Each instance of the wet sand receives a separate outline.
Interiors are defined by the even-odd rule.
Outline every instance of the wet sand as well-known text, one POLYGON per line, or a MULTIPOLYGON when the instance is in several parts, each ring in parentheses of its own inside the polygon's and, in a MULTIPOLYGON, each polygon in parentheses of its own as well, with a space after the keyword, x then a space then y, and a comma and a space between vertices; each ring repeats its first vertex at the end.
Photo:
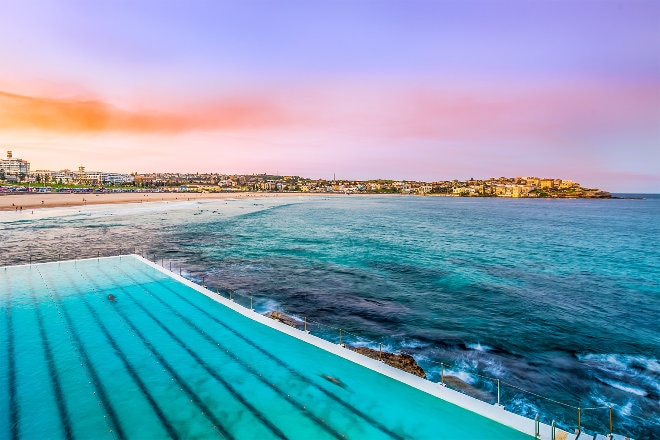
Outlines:
POLYGON ((79 206, 97 204, 114 204, 171 201, 184 201, 210 199, 282 197, 291 196, 299 197, 301 196, 328 195, 319 193, 271 193, 241 192, 239 193, 102 193, 98 194, 46 193, 0 194, 0 211, 14 211, 22 207, 23 211, 44 208, 79 206))

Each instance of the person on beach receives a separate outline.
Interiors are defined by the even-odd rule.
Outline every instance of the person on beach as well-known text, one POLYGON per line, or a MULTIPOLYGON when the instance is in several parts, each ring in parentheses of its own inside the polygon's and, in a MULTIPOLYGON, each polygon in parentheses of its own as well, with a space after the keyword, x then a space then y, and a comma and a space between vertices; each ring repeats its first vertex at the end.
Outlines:
POLYGON ((114 302, 116 298, 113 294, 109 294, 108 296, 108 300, 112 302, 114 302))

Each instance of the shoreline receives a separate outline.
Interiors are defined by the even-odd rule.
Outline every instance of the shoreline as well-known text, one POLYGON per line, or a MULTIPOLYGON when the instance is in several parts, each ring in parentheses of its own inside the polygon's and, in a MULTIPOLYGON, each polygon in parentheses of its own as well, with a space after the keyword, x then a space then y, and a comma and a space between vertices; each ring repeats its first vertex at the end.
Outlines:
MULTIPOLYGON (((30 210, 46 208, 55 208, 107 204, 117 204, 172 201, 208 200, 219 199, 270 198, 277 197, 338 197, 350 195, 355 196, 440 197, 460 197, 460 196, 440 194, 405 194, 367 193, 353 194, 318 192, 231 192, 209 193, 183 192, 119 192, 115 193, 0 193, 0 212, 5 211, 30 210)), ((577 200, 586 199, 609 200, 644 200, 644 197, 627 197, 613 196, 608 198, 586 197, 541 197, 537 198, 483 197, 466 197, 473 198, 529 199, 546 200, 557 200, 562 199, 577 200)))
POLYGON ((266 193, 256 192, 222 193, 141 193, 29 193, 0 195, 0 211, 21 211, 39 209, 107 204, 117 204, 174 201, 186 201, 222 199, 263 198, 267 197, 318 196, 328 194, 314 193, 266 193))

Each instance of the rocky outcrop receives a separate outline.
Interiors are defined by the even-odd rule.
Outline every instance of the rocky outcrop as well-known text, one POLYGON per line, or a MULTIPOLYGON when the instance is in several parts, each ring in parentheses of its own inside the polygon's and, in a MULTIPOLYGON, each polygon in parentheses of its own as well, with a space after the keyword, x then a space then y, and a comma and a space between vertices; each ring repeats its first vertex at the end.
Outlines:
POLYGON ((302 322, 295 319, 278 311, 271 311, 264 313, 264 317, 265 316, 295 328, 300 328, 304 325, 302 322))
POLYGON ((382 358, 380 351, 365 347, 357 347, 347 346, 347 348, 366 356, 374 359, 381 360, 385 363, 391 366, 426 379, 426 375, 424 371, 417 363, 413 357, 405 353, 397 354, 386 352, 382 352, 382 358))
MULTIPOLYGON (((417 363, 413 357, 405 353, 397 354, 386 352, 382 352, 382 357, 380 351, 365 347, 359 347, 345 346, 345 347, 368 357, 382 361, 391 366, 402 370, 426 379, 426 375, 423 369, 417 363)), ((304 328, 304 323, 296 319, 278 311, 270 311, 263 314, 265 316, 295 328, 300 329, 304 328)))
POLYGON ((493 396, 489 393, 485 391, 479 389, 465 382, 458 377, 449 375, 444 375, 444 382, 448 387, 459 391, 465 394, 485 402, 489 402, 493 400, 493 396))

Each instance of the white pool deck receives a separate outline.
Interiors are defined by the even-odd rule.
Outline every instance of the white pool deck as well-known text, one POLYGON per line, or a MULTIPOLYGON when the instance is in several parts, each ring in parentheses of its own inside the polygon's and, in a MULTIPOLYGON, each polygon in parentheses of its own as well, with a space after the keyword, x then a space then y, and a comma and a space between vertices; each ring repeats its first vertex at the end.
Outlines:
MULTIPOLYGON (((221 304, 254 321, 272 328, 331 353, 415 388, 450 403, 531 436, 543 440, 628 440, 630 438, 615 434, 611 437, 600 434, 594 436, 583 433, 577 435, 556 428, 554 438, 552 434, 552 426, 539 422, 539 435, 535 437, 536 433, 536 424, 535 420, 507 411, 504 407, 487 403, 442 385, 390 366, 382 362, 357 353, 344 347, 262 315, 255 311, 226 298, 155 263, 136 254, 121 255, 120 258, 134 258, 221 304)), ((117 256, 84 259, 80 260, 102 260, 108 258, 117 258, 117 256)), ((47 263, 31 263, 47 265, 59 263, 55 261, 47 263)), ((17 266, 27 266, 31 264, 25 264, 17 266)))

